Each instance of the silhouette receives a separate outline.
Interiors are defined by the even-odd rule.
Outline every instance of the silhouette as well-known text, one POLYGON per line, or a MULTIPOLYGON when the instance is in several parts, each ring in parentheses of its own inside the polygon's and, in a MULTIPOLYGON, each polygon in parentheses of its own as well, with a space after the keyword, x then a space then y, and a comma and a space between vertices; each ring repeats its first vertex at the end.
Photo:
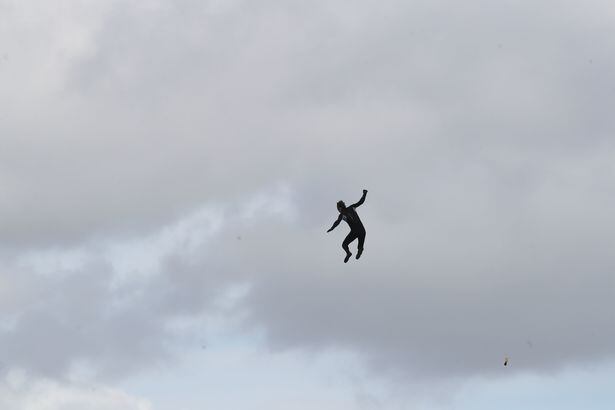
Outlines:
POLYGON ((348 245, 356 239, 358 239, 358 251, 355 259, 359 259, 363 252, 366 233, 365 229, 355 209, 364 203, 368 191, 364 189, 361 199, 356 203, 348 207, 347 208, 343 201, 339 201, 337 204, 337 208, 340 213, 340 215, 327 232, 329 232, 336 228, 342 220, 346 221, 351 229, 350 232, 343 241, 342 246, 346 253, 344 263, 347 263, 352 254, 349 249, 348 245))

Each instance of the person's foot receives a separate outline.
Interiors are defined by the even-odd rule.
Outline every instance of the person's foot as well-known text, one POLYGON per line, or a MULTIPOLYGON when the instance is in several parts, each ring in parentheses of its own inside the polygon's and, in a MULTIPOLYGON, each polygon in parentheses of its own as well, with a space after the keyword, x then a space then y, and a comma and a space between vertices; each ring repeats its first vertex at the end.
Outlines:
POLYGON ((358 252, 356 256, 356 259, 359 259, 362 254, 363 250, 364 249, 358 249, 358 252))
POLYGON ((348 252, 344 260, 344 263, 347 263, 350 258, 352 254, 352 253, 349 252, 349 254, 348 252))

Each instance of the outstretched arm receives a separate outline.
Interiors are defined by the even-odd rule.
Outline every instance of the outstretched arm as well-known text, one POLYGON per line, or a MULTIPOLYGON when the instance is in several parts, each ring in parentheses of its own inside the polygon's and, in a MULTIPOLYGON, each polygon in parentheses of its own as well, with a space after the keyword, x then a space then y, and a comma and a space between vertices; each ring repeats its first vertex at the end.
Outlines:
POLYGON ((363 192, 363 194, 360 200, 356 203, 350 206, 357 208, 355 207, 357 207, 363 204, 365 200, 366 196, 366 195, 368 191, 364 189, 363 192))
POLYGON ((342 215, 341 213, 335 222, 334 222, 332 226, 327 232, 329 232, 336 228, 342 220, 342 215))

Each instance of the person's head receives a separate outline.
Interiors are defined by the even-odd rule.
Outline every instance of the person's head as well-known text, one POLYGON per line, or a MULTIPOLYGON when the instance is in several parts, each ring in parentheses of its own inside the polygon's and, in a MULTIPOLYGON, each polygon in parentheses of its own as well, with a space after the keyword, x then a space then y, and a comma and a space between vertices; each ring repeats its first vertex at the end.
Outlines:
POLYGON ((339 212, 341 212, 346 209, 346 206, 344 202, 342 201, 338 201, 337 204, 337 208, 339 212))

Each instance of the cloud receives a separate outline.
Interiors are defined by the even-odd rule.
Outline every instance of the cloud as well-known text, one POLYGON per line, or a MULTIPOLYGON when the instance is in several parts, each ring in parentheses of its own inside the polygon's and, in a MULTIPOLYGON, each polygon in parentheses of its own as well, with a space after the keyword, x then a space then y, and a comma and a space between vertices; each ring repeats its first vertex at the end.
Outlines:
POLYGON ((128 410, 148 410, 153 407, 144 399, 133 397, 119 390, 97 385, 81 385, 67 382, 61 383, 53 380, 32 377, 22 370, 14 369, 6 373, 0 383, 0 404, 3 408, 35 410, 43 409, 48 410, 67 410, 71 409, 108 410, 120 408, 128 410))
POLYGON ((221 276, 225 271, 207 266, 207 251, 201 253, 220 223, 220 215, 214 209, 204 209, 179 223, 164 227, 158 232, 146 237, 84 243, 77 249, 56 248, 32 251, 7 258, 2 270, 2 326, 0 338, 3 354, 2 360, 7 366, 24 368, 33 373, 57 378, 82 363, 90 367, 95 376, 115 377, 168 362, 173 356, 172 344, 176 336, 172 326, 174 320, 223 309, 227 291, 234 292, 233 282, 221 276))
POLYGON ((300 2, 154 2, 143 5, 117 1, 92 8, 68 1, 67 15, 29 3, 5 3, 9 14, 0 45, 6 49, 1 84, 8 87, 0 102, 6 117, 0 126, 0 239, 4 243, 2 280, 4 316, 0 345, 18 365, 50 376, 65 372, 78 360, 92 361, 103 374, 123 374, 166 358, 173 335, 166 327, 177 318, 207 315, 224 292, 240 284, 250 290, 231 314, 241 314, 247 329, 262 328, 275 348, 321 349, 338 345, 358 351, 377 371, 434 378, 493 373, 509 355, 518 367, 534 371, 554 370, 560 365, 611 357, 615 334, 610 330, 613 210, 612 116, 608 115, 613 92, 612 11, 592 1, 580 13, 572 2, 492 6, 479 0, 460 7, 449 2, 316 2, 307 7, 300 2), (341 230, 323 233, 335 217, 335 201, 357 199, 363 187, 371 191, 360 213, 369 231, 363 260, 341 265, 341 230))

